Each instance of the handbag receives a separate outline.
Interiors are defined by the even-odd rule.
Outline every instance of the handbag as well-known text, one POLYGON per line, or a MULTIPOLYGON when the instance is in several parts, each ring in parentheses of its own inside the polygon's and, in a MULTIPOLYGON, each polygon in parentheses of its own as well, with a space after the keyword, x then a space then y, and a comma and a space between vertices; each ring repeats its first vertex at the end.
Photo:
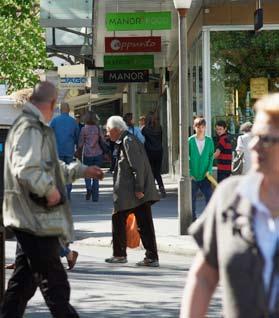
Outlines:
POLYGON ((235 155, 232 161, 232 165, 231 172, 232 175, 241 175, 243 170, 244 153, 242 152, 240 153, 235 153, 235 155))
POLYGON ((127 218, 126 225, 126 243, 127 247, 131 248, 135 248, 139 247, 140 243, 140 236, 138 230, 135 214, 131 212, 127 218))
POLYGON ((99 145, 102 150, 104 154, 109 153, 110 153, 110 148, 108 144, 106 143, 101 135, 100 131, 100 127, 98 126, 99 137, 98 140, 99 145))

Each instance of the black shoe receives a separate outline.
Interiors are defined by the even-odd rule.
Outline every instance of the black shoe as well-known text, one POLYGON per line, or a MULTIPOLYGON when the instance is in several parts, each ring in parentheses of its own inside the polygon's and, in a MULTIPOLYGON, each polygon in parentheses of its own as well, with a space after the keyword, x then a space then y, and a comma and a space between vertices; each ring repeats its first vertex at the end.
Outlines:
POLYGON ((105 259, 105 262, 113 264, 123 263, 127 263, 127 258, 125 257, 116 257, 112 256, 112 257, 105 259))
POLYGON ((153 267, 159 267, 159 261, 157 260, 153 260, 148 258, 144 258, 143 260, 135 264, 138 266, 153 267))
POLYGON ((89 190, 88 189, 85 197, 86 197, 86 200, 90 200, 92 192, 89 190))

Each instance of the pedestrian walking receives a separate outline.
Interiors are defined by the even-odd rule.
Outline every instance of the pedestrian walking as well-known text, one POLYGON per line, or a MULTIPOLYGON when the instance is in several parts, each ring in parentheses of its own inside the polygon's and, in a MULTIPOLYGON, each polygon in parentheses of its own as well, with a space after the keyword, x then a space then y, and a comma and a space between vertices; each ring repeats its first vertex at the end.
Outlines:
POLYGON ((107 132, 111 140, 116 142, 118 152, 116 165, 113 177, 113 191, 114 209, 112 217, 113 257, 104 260, 108 263, 127 263, 126 242, 126 222, 128 216, 132 211, 135 215, 142 243, 146 251, 144 260, 137 263, 138 266, 145 266, 158 267, 159 265, 155 234, 152 216, 151 205, 159 200, 149 162, 145 152, 143 144, 133 135, 129 133, 127 125, 120 116, 111 116, 107 122, 107 132))
POLYGON ((124 120, 128 127, 128 131, 132 134, 136 136, 141 143, 144 143, 145 141, 145 137, 143 136, 140 128, 135 126, 134 124, 133 115, 132 113, 126 113, 123 117, 124 120))
POLYGON ((249 144, 252 138, 251 130, 253 126, 251 122, 246 122, 242 124, 240 128, 240 132, 244 134, 238 136, 237 142, 236 151, 239 155, 243 153, 243 163, 242 174, 247 174, 251 166, 251 152, 249 148, 249 144))
POLYGON ((161 171, 163 156, 162 133, 162 128, 159 122, 159 118, 158 117, 157 112, 149 112, 147 116, 146 115, 145 125, 142 130, 142 133, 145 138, 145 148, 151 167, 155 180, 156 180, 162 197, 166 197, 166 193, 163 181, 161 175, 161 171))
MULTIPOLYGON (((83 149, 83 160, 84 164, 89 165, 95 165, 99 167, 102 165, 103 159, 103 151, 100 145, 100 137, 105 143, 104 137, 102 131, 98 125, 98 120, 95 113, 91 111, 87 111, 85 115, 85 126, 81 130, 79 141, 78 145, 79 149, 83 149)), ((92 196, 92 201, 97 202, 99 199, 99 180, 94 178, 85 178, 86 194, 86 200, 90 200, 92 196)))
POLYGON ((251 150, 252 166, 247 175, 228 178, 215 191, 203 215, 190 227, 189 231, 193 236, 199 246, 200 250, 189 273, 182 303, 181 318, 193 317, 198 318, 205 317, 209 301, 220 279, 223 290, 223 314, 225 318, 267 317, 272 318, 279 317, 279 209, 279 167, 277 163, 279 159, 279 93, 264 97, 256 102, 255 107, 257 113, 252 131, 251 150))
MULTIPOLYGON (((54 131, 58 153, 59 159, 66 164, 72 163, 74 159, 74 152, 77 145, 79 133, 79 127, 76 122, 74 118, 69 115, 70 109, 69 104, 65 102, 61 102, 60 108, 61 114, 52 119, 50 123, 50 126, 54 131)), ((60 257, 66 257, 68 265, 68 270, 72 269, 75 265, 78 257, 78 251, 72 251, 69 247, 69 242, 63 247, 61 248, 60 257)), ((67 197, 69 201, 71 199, 72 183, 66 185, 67 193, 67 197)))
POLYGON ((214 158, 217 159, 217 179, 218 183, 220 182, 231 175, 232 153, 232 146, 227 133, 227 125, 225 121, 221 120, 216 122, 215 129, 216 127, 216 133, 218 137, 218 141, 214 155, 214 158))
POLYGON ((53 317, 59 318, 64 317, 79 317, 76 311, 69 303, 70 295, 70 288, 64 268, 59 258, 60 241, 67 242, 73 240, 73 222, 69 204, 66 198, 66 190, 63 181, 72 181, 76 178, 87 176, 103 178, 103 173, 98 167, 87 167, 78 162, 67 165, 59 161, 55 143, 55 137, 53 131, 47 124, 52 118, 57 96, 57 92, 54 86, 48 82, 41 82, 36 85, 30 98, 30 102, 26 103, 21 114, 12 126, 6 139, 5 156, 3 213, 4 226, 12 228, 17 240, 18 251, 16 257, 16 267, 9 281, 0 310, 0 318, 23 317, 27 303, 33 296, 38 286, 53 317))
MULTIPOLYGON (((76 122, 74 118, 69 115, 70 109, 69 104, 65 102, 62 102, 60 108, 61 114, 53 119, 50 123, 50 127, 53 128, 55 135, 56 139, 59 158, 61 160, 67 164, 70 164, 74 159, 74 154, 78 141, 79 131, 79 127, 76 122)), ((68 198, 70 201, 71 197, 72 184, 66 184, 68 198)))
POLYGON ((213 159, 214 151, 214 147, 213 140, 209 137, 205 135, 206 125, 206 120, 202 117, 197 117, 194 121, 193 127, 195 134, 188 138, 189 150, 189 157, 190 175, 192 179, 191 183, 192 187, 192 220, 195 221, 197 217, 196 212, 196 200, 199 189, 205 197, 206 204, 208 203, 212 194, 212 189, 210 181, 206 177, 207 173, 212 174, 213 159))

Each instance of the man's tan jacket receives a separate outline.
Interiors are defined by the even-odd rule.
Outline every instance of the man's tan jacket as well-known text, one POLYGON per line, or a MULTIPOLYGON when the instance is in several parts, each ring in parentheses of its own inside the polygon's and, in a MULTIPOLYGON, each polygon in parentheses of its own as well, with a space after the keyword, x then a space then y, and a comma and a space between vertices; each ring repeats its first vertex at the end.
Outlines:
POLYGON ((83 177, 86 166, 78 162, 66 165, 58 159, 55 137, 52 129, 45 124, 42 114, 34 105, 28 103, 24 106, 22 115, 20 115, 11 128, 7 137, 5 148, 4 192, 3 211, 3 220, 5 226, 31 233, 38 236, 57 236, 68 242, 73 239, 73 222, 69 204, 66 199, 64 203, 53 208, 48 208, 38 204, 30 198, 30 193, 39 197, 46 197, 56 186, 66 198, 65 188, 65 184, 70 183, 77 178, 83 177))

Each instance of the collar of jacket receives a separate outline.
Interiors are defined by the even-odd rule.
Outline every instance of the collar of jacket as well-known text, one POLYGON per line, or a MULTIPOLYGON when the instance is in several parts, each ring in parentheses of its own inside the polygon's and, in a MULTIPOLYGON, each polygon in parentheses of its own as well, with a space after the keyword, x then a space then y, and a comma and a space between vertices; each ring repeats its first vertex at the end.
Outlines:
POLYGON ((24 106, 23 107, 23 112, 28 114, 34 117, 44 124, 45 125, 47 125, 47 123, 46 123, 42 113, 41 112, 36 106, 29 102, 26 102, 24 106))
POLYGON ((123 139, 128 135, 130 134, 128 130, 124 130, 117 141, 115 142, 118 146, 119 145, 123 143, 123 139))

